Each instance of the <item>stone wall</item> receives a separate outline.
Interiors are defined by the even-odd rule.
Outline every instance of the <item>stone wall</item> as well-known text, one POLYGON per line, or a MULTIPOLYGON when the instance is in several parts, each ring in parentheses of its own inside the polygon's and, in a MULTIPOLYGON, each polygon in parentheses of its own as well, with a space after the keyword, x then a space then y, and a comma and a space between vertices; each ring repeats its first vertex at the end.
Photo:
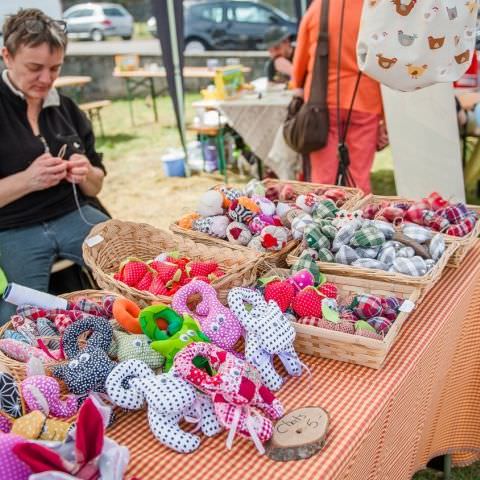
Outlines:
MULTIPOLYGON (((92 77, 92 82, 84 87, 83 96, 84 100, 105 99, 112 99, 126 96, 125 82, 112 76, 114 68, 114 57, 107 55, 88 56, 72 55, 67 55, 62 71, 62 75, 88 75, 92 77)), ((198 54, 186 56, 185 63, 189 66, 205 66, 208 58, 218 58, 220 65, 224 64, 226 58, 234 57, 239 59, 242 64, 252 68, 252 73, 246 77, 250 80, 264 76, 264 66, 267 59, 267 54, 263 52, 208 52, 208 54, 198 54)), ((197 92, 211 83, 208 79, 185 79, 186 90, 197 92)), ((141 65, 146 65, 154 63, 161 66, 162 62, 161 56, 141 56, 141 65)), ((166 79, 158 78, 155 82, 157 92, 164 92, 166 88, 166 79)))

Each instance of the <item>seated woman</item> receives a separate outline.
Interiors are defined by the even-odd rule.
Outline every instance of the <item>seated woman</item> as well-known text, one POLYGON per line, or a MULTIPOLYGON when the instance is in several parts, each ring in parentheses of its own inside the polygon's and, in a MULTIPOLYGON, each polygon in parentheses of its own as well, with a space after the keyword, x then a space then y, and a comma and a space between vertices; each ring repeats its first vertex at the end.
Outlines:
MULTIPOLYGON (((26 9, 6 19, 3 29, 4 46, 1 52, 6 66, 0 77, 0 265, 9 281, 47 292, 51 267, 57 258, 65 258, 82 265, 82 243, 93 225, 109 219, 106 215, 89 204, 89 198, 94 197, 100 192, 105 174, 100 154, 96 152, 91 124, 72 100, 58 93, 53 87, 63 64, 67 42, 64 23, 52 19, 35 9, 26 9)), ((0 299, 0 324, 5 323, 14 311, 14 307, 0 299)))

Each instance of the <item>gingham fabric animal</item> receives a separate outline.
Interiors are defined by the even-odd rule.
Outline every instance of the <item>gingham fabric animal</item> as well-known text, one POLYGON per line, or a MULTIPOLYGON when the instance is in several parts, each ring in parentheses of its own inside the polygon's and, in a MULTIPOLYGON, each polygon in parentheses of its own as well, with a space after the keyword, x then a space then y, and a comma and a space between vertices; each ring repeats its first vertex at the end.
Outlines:
POLYGON ((65 354, 69 362, 65 364, 59 364, 52 367, 53 375, 64 381, 70 392, 83 397, 91 392, 104 392, 106 378, 116 364, 107 355, 112 341, 113 331, 108 321, 101 317, 90 316, 72 324, 65 330, 62 340, 65 354), (93 331, 84 349, 80 349, 79 342, 79 336, 88 331, 93 331))
POLYGON ((118 359, 119 363, 120 362, 132 359, 137 359, 143 361, 151 368, 155 370, 161 368, 165 362, 165 358, 158 352, 152 349, 151 346, 152 341, 145 334, 130 334, 119 331, 113 331, 114 344, 113 342, 114 348, 111 348, 109 353, 118 359))
POLYGON ((228 301, 231 311, 238 317, 246 332, 246 344, 245 353, 247 361, 251 362, 261 373, 263 383, 269 388, 275 391, 280 389, 283 383, 283 379, 277 372, 273 364, 274 355, 278 356, 290 375, 299 376, 302 372, 302 365, 294 349, 293 344, 295 337, 295 331, 290 321, 282 312, 275 301, 266 302, 260 293, 246 288, 234 288, 229 292, 228 301), (244 304, 252 305, 252 309, 248 312, 244 304))
POLYGON ((216 291, 212 286, 201 280, 193 280, 193 281, 179 289, 172 299, 172 308, 178 313, 182 315, 186 314, 192 317, 199 322, 202 330, 213 343, 226 350, 231 351, 244 332, 243 328, 239 321, 230 310, 219 302, 216 291), (188 306, 187 302, 190 296, 200 293, 203 301, 196 307, 196 311, 192 312, 188 306))
POLYGON ((436 83, 456 81, 463 75, 470 65, 475 46, 475 36, 478 5, 477 1, 455 0, 400 0, 382 1, 375 0, 364 2, 357 47, 357 59, 360 70, 381 83, 399 91, 413 91, 436 83))
POLYGON ((201 410, 201 416, 198 420, 200 428, 205 435, 212 436, 220 432, 221 428, 215 415, 212 403, 208 398, 199 394, 195 388, 182 378, 173 370, 165 374, 156 375, 145 363, 138 360, 129 360, 119 364, 109 375, 106 384, 108 395, 114 404, 129 410, 139 410, 147 403, 150 428, 157 439, 164 445, 180 453, 191 453, 200 446, 200 438, 196 435, 183 431, 178 424, 182 419, 189 418, 192 413, 192 409, 196 406, 201 410))
POLYGON ((260 373, 253 365, 212 344, 192 343, 176 356, 174 364, 174 369, 181 377, 212 398, 216 414, 222 425, 228 429, 227 447, 231 448, 234 436, 237 432, 242 436, 252 439, 260 452, 264 452, 262 444, 272 436, 272 423, 269 419, 277 419, 283 416, 284 411, 280 402, 266 386, 262 384, 260 373), (195 366, 194 359, 200 357, 206 359, 215 374, 211 375, 204 370, 195 366), (258 411, 265 413, 269 418, 260 415, 258 411))

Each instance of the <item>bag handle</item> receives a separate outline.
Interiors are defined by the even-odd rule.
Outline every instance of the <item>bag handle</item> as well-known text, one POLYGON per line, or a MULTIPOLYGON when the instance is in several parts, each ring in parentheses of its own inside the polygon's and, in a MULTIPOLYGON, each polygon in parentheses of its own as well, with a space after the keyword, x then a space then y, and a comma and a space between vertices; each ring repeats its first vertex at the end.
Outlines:
POLYGON ((328 30, 329 8, 329 0, 322 0, 319 33, 317 43, 314 66, 313 68, 312 85, 310 96, 308 103, 324 106, 326 105, 328 81, 329 38, 328 30))

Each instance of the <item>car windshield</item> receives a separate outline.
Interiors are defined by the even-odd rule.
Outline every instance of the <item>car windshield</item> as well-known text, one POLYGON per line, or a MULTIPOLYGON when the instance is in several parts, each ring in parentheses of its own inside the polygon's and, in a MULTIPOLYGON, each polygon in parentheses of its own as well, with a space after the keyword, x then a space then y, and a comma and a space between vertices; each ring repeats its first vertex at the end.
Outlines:
POLYGON ((269 8, 277 15, 283 19, 283 20, 291 22, 296 21, 293 19, 283 11, 279 9, 269 5, 268 9, 269 8))

